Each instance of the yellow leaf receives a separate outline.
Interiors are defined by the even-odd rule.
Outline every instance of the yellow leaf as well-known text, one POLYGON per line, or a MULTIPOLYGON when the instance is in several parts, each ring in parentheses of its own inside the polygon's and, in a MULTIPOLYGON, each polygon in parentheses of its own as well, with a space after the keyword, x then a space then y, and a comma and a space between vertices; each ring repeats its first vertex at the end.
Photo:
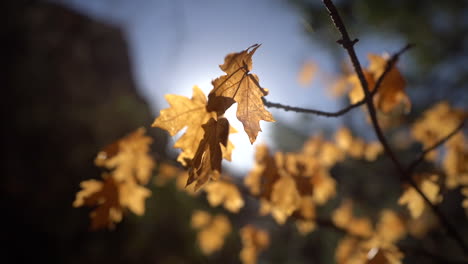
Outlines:
POLYGON ((406 225, 402 217, 398 215, 393 211, 386 209, 381 214, 379 221, 377 225, 377 229, 376 231, 380 239, 390 243, 394 243, 402 239, 406 235, 407 231, 406 225))
MULTIPOLYGON (((411 107, 411 103, 405 91, 406 82, 401 74, 394 64, 383 80, 376 95, 375 100, 377 108, 383 112, 388 113, 395 109, 401 105, 404 113, 408 113, 411 107)), ((368 58, 370 62, 368 69, 368 71, 372 73, 375 81, 379 78, 382 73, 383 73, 387 63, 388 58, 374 54, 368 54, 368 58)))
POLYGON ((175 135, 184 128, 187 127, 185 133, 175 142, 174 147, 183 149, 182 150, 177 159, 182 165, 186 165, 186 159, 192 159, 194 156, 200 142, 204 136, 204 130, 201 126, 206 123, 212 118, 216 117, 215 113, 206 111, 206 105, 207 101, 205 96, 201 90, 196 86, 193 87, 193 94, 191 99, 183 96, 169 94, 165 96, 171 107, 160 111, 160 116, 153 122, 152 127, 159 127, 168 131, 171 136, 175 135))
POLYGON ((113 170, 113 176, 116 181, 123 181, 129 178, 134 177, 139 183, 146 184, 149 180, 155 163, 148 153, 150 144, 152 143, 152 138, 145 136, 145 128, 139 128, 139 129, 125 137, 110 145, 103 150, 99 152, 95 160, 95 165, 103 167, 113 170))
MULTIPOLYGON (((406 82, 397 68, 394 65, 387 74, 381 83, 377 93, 375 95, 373 100, 378 110, 379 110, 386 114, 393 112, 401 112, 408 113, 411 107, 411 103, 405 91, 406 82)), ((384 71, 386 66, 387 61, 386 57, 373 54, 369 54, 368 57, 370 63, 368 68, 363 70, 364 76, 368 84, 369 91, 373 91, 373 90, 378 79, 384 71)), ((348 76, 348 81, 352 88, 351 89, 348 95, 351 103, 356 103, 364 98, 364 92, 357 76, 355 74, 348 76)))
POLYGON ((222 204, 227 210, 233 213, 237 213, 244 205, 244 201, 236 185, 225 181, 218 181, 214 182, 210 182, 205 186, 204 190, 207 194, 207 199, 211 206, 217 206, 222 204))
MULTIPOLYGON (((408 187, 405 191, 401 196, 398 202, 401 205, 407 205, 408 209, 410 213, 413 218, 418 218, 423 212, 426 206, 426 203, 419 193, 412 187, 408 187)), ((439 185, 428 177, 422 179, 420 186, 421 190, 432 203, 439 203, 442 199, 439 193, 439 185)), ((436 175, 433 176, 437 177, 436 175)))
POLYGON ((272 207, 271 212, 276 221, 280 224, 284 224, 287 218, 300 206, 301 202, 301 197, 296 187, 296 183, 292 177, 286 174, 278 179, 273 186, 271 197, 271 201, 272 207))
POLYGON ((269 244, 269 238, 268 233, 263 230, 254 227, 250 225, 247 225, 240 229, 240 234, 242 242, 243 247, 240 253, 240 258, 243 264, 256 264, 259 253, 266 248, 269 244))
POLYGON ((145 211, 145 200, 151 195, 151 191, 145 187, 141 186, 130 180, 120 184, 119 192, 120 202, 121 206, 126 207, 130 210, 137 215, 143 215, 145 211))
POLYGON ((206 255, 210 255, 219 250, 223 246, 225 237, 231 232, 231 225, 228 218, 224 215, 220 215, 212 216, 205 212, 201 211, 195 211, 192 215, 192 227, 199 230, 197 237, 198 244, 202 252, 206 255))
POLYGON ((273 122, 274 120, 270 112, 266 110, 262 101, 262 97, 268 94, 268 91, 260 86, 258 78, 255 74, 251 74, 252 64, 252 57, 256 50, 260 45, 256 44, 241 52, 237 53, 232 53, 226 56, 224 64, 219 67, 227 74, 215 79, 212 83, 214 87, 207 98, 209 98, 207 108, 210 111, 215 111, 221 116, 234 102, 238 102, 237 111, 237 118, 242 122, 245 131, 249 137, 251 143, 255 142, 258 132, 260 131, 259 120, 273 122))
POLYGON ((304 87, 311 84, 316 73, 318 68, 316 64, 312 61, 306 61, 302 66, 297 79, 300 85, 304 87))

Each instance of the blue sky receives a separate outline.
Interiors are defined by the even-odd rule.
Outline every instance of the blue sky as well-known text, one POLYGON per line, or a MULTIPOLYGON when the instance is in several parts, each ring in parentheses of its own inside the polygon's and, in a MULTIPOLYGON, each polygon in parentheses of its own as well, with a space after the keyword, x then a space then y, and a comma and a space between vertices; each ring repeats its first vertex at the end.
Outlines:
MULTIPOLYGON (((259 76, 261 85, 270 90, 267 100, 293 105, 333 111, 340 107, 333 98, 328 95, 322 82, 315 81, 306 89, 298 84, 297 75, 304 61, 311 60, 316 62, 323 73, 331 73, 338 63, 333 61, 328 51, 320 50, 313 40, 304 33, 303 20, 292 6, 280 0, 157 0, 137 0, 133 1, 117 0, 61 0, 66 4, 91 16, 117 25, 122 28, 128 39, 132 64, 137 85, 152 107, 156 118, 160 109, 168 107, 163 94, 177 94, 190 97, 193 85, 198 85, 207 95, 211 89, 211 80, 224 74, 217 65, 224 63, 224 58, 228 53, 240 51, 256 43, 262 44, 253 57, 253 72, 259 76)), ((231 109, 227 115, 231 123, 240 132, 230 137, 236 147, 231 164, 226 162, 226 166, 240 173, 246 172, 252 167, 254 147, 250 145, 247 135, 243 131, 242 124, 235 119, 235 109, 231 109)), ((255 144, 261 143, 274 144, 269 134, 275 127, 274 123, 261 122, 262 131, 255 144)), ((269 109, 275 117, 291 124, 300 122, 300 115, 273 109, 269 109)), ((401 47, 399 40, 382 45, 391 52, 401 47)), ((376 47, 375 43, 382 40, 369 39, 369 45, 363 46, 357 51, 365 58, 364 47, 376 47)), ((370 50, 379 53, 385 50, 370 50)), ((336 119, 325 122, 338 122, 336 119)))

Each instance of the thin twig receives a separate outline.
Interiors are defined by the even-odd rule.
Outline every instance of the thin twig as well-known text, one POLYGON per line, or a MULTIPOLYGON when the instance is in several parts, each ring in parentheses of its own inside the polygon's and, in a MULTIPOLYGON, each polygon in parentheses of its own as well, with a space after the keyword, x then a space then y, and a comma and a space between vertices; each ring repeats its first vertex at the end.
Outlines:
POLYGON ((338 111, 334 112, 328 112, 319 110, 303 108, 299 107, 291 106, 278 103, 271 102, 262 97, 264 105, 267 107, 277 108, 282 109, 286 111, 291 111, 303 113, 313 114, 328 117, 337 117, 342 115, 353 109, 362 105, 366 103, 364 99, 354 104, 352 104, 338 111))
MULTIPOLYGON (((271 102, 262 97, 263 102, 266 107, 282 109, 286 111, 290 111, 302 113, 313 114, 321 116, 330 117, 338 117, 345 114, 351 110, 362 105, 366 104, 366 96, 361 100, 342 109, 334 112, 330 112, 313 109, 293 106, 283 104, 279 103, 271 102)), ((401 55, 413 46, 412 44, 408 44, 405 46, 391 57, 387 62, 383 72, 381 74, 377 80, 370 94, 370 97, 373 97, 377 92, 382 82, 386 76, 390 71, 401 55)))
POLYGON ((408 173, 396 156, 389 144, 378 122, 376 111, 367 82, 364 76, 361 66, 354 49, 354 45, 358 40, 351 40, 344 24, 335 6, 331 0, 322 0, 328 10, 331 18, 342 37, 338 42, 347 52, 352 62, 355 71, 359 79, 366 98, 366 104, 372 123, 375 132, 386 153, 392 161, 400 174, 402 179, 408 182, 414 188, 430 207, 441 223, 447 232, 458 244, 464 252, 464 254, 468 255, 468 247, 462 238, 437 206, 434 205, 422 191, 417 184, 408 173))
POLYGON ((410 163, 406 170, 408 174, 411 174, 414 170, 424 159, 426 155, 430 152, 434 150, 446 142, 461 130, 465 124, 465 118, 453 131, 441 139, 433 145, 430 147, 422 151, 416 159, 410 163))

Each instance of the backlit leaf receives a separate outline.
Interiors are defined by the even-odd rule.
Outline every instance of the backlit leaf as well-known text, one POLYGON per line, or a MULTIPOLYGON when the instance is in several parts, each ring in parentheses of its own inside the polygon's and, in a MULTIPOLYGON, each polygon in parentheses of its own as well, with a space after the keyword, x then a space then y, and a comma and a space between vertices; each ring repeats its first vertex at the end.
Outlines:
POLYGON ((226 56, 224 64, 219 66, 226 74, 214 80, 212 83, 214 87, 207 98, 209 98, 207 108, 210 111, 214 111, 221 115, 234 103, 238 102, 237 111, 237 118, 242 122, 245 131, 249 137, 251 144, 255 141, 260 128, 259 121, 261 120, 273 122, 274 120, 270 112, 266 110, 262 101, 262 97, 268 94, 268 91, 260 86, 258 77, 250 72, 252 68, 252 57, 256 50, 260 45, 256 44, 241 52, 237 53, 232 53, 226 56))

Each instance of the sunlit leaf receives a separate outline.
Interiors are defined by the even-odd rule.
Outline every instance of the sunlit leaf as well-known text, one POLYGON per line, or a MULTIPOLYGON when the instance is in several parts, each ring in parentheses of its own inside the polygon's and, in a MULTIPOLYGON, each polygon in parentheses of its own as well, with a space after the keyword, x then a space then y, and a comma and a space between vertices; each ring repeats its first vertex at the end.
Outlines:
POLYGON ((212 83, 214 87, 207 98, 209 98, 207 108, 210 111, 214 111, 221 115, 235 102, 238 102, 237 111, 237 118, 242 122, 245 131, 249 137, 251 144, 255 141, 260 128, 259 121, 262 120, 270 122, 274 121, 271 113, 266 110, 262 101, 262 97, 268 94, 268 91, 260 86, 258 77, 250 72, 252 68, 252 57, 256 50, 260 45, 256 44, 241 52, 237 53, 232 53, 226 56, 224 64, 219 66, 226 74, 214 80, 212 83))

